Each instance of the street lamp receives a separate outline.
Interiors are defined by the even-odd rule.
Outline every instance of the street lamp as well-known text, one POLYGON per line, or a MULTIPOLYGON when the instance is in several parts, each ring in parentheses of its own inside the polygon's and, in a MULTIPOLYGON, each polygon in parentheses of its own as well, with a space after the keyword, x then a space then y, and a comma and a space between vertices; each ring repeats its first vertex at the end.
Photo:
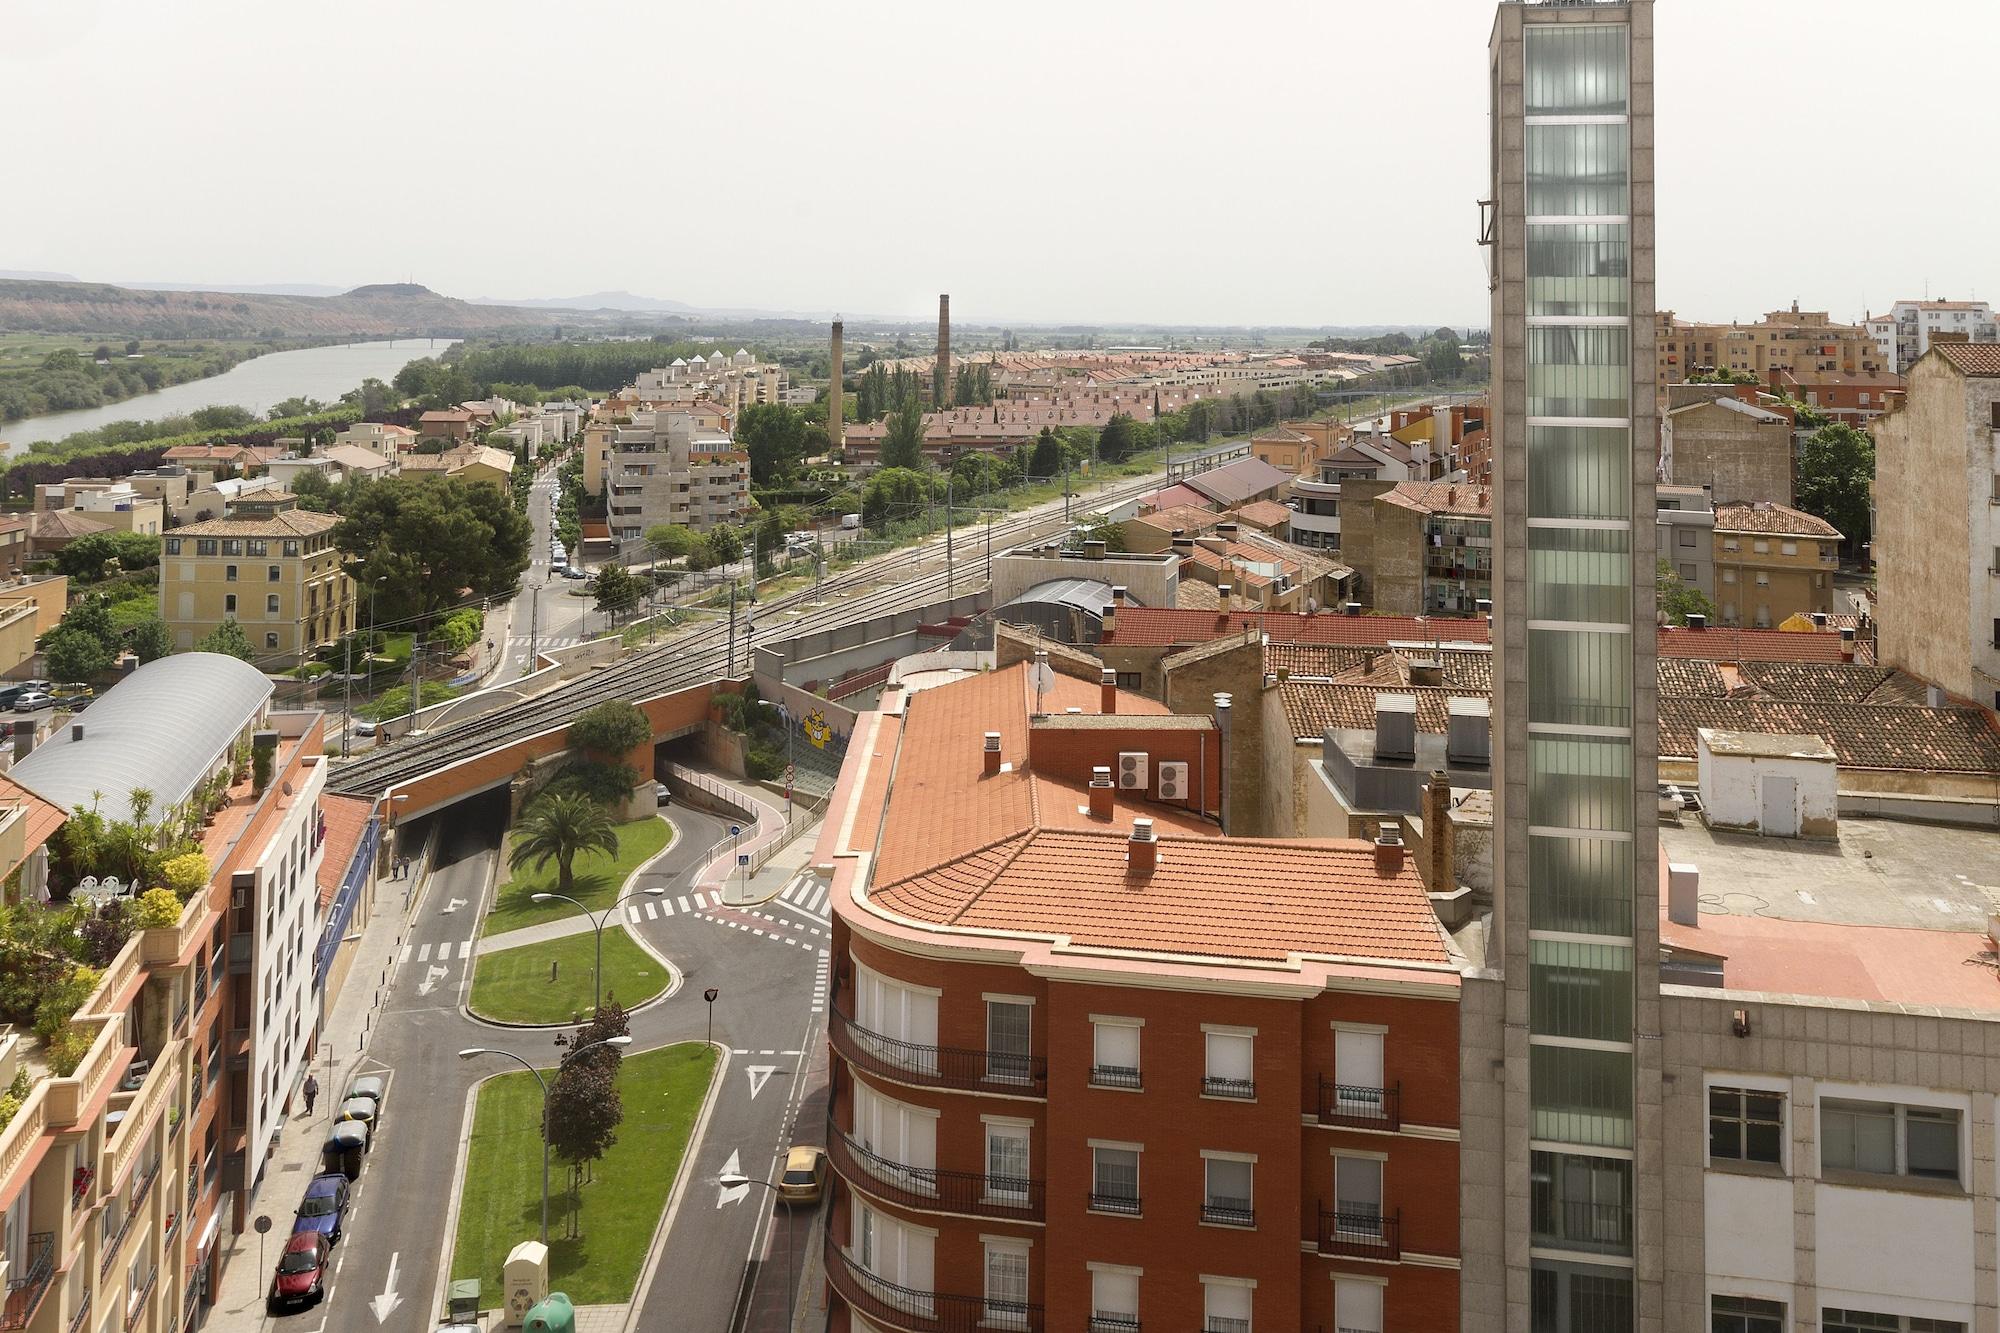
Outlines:
POLYGON ((541 892, 531 894, 531 901, 537 903, 558 900, 568 902, 582 910, 594 923, 596 956, 594 966, 594 997, 593 1015, 600 1011, 602 998, 601 971, 602 929, 618 906, 629 899, 638 896, 663 897, 666 891, 664 887, 653 886, 622 895, 605 908, 601 914, 594 914, 581 902, 565 895, 541 892))
MULTIPOLYGON (((549 1086, 541 1071, 524 1058, 507 1051, 489 1048, 469 1048, 458 1051, 458 1058, 466 1060, 483 1055, 497 1055, 513 1060, 534 1075, 540 1087, 542 1099, 542 1187, 540 1239, 545 1251, 548 1244, 549 1150, 547 1104, 549 1086)), ((559 1062, 558 1073, 570 1062, 586 1052, 606 1046, 622 1047, 629 1046, 633 1040, 628 1034, 608 1038, 573 1049, 559 1062)))
MULTIPOLYGON (((740 1173, 725 1172, 718 1177, 717 1182, 722 1189, 754 1185, 761 1187, 771 1192, 773 1196, 773 1227, 778 1226, 776 1206, 782 1196, 776 1187, 767 1181, 748 1177, 740 1173)), ((795 1324, 795 1285, 792 1243, 788 1227, 784 1233, 786 1257, 788 1328, 795 1324)))

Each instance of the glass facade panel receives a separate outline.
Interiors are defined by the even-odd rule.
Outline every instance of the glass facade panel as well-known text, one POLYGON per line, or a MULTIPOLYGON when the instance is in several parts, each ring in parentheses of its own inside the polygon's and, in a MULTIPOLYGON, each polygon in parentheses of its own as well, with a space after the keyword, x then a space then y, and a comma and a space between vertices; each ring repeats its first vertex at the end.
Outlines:
POLYGON ((1633 1009, 1632 949, 1626 947, 1531 939, 1530 1029, 1533 1034, 1595 1040, 1629 1041, 1632 1035, 1633 1009))
POLYGON ((1625 29, 1623 25, 1554 24, 1530 26, 1525 33, 1525 111, 1528 116, 1624 114, 1628 108, 1628 83, 1625 29))
POLYGON ((1630 624, 1632 611, 1632 574, 1629 530, 1534 528, 1528 531, 1530 595, 1529 615, 1532 619, 1600 623, 1630 624))
POLYGON ((1531 930, 1629 937, 1633 929, 1634 856, 1631 842, 1538 835, 1529 838, 1529 882, 1531 893, 1531 930))
POLYGON ((1629 228, 1624 223, 1538 224, 1527 229, 1528 270, 1527 313, 1531 316, 1624 316, 1629 314, 1629 228))
POLYGON ((1527 436, 1529 516, 1537 518, 1630 518, 1632 456, 1629 429, 1621 427, 1541 426, 1529 426, 1527 436))
POLYGON ((1629 634, 1533 628, 1529 632, 1530 722, 1569 726, 1630 726, 1632 704, 1632 647, 1629 634))
POLYGON ((1591 217, 1624 215, 1629 211, 1628 128, 1625 124, 1562 125, 1530 124, 1526 128, 1526 214, 1531 217, 1591 217))
POLYGON ((1534 1090, 1531 1136, 1537 1139, 1594 1147, 1630 1148, 1632 1144, 1633 1087, 1633 1057, 1631 1053, 1535 1044, 1530 1047, 1530 1074, 1534 1090))
POLYGON ((1531 1327, 1534 1333, 1600 1333, 1633 1326, 1632 1272, 1628 1269, 1537 1259, 1531 1268, 1531 1327))
POLYGON ((1529 822, 1537 826, 1597 831, 1631 831, 1633 824, 1631 742, 1620 738, 1530 736, 1529 822))
POLYGON ((1632 1232, 1632 1163, 1628 1160, 1580 1154, 1537 1151, 1531 1153, 1531 1220, 1535 1246, 1601 1253, 1630 1253, 1632 1232))
POLYGON ((1621 327, 1537 327, 1528 328, 1527 411, 1530 417, 1595 417, 1630 418, 1631 388, 1628 329, 1621 327))

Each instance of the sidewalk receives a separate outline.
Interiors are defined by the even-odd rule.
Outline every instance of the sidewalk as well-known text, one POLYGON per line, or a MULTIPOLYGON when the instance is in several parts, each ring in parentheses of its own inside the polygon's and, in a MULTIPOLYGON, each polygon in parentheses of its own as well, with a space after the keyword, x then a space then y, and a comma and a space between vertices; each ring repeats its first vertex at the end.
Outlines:
MULTIPOLYGON (((346 1083, 365 1067, 367 1049, 408 925, 407 905, 420 899, 427 864, 413 858, 407 898, 403 881, 380 879, 375 886, 373 911, 364 929, 342 989, 329 1006, 310 1070, 320 1084, 314 1116, 308 1119, 295 1089, 291 1090, 292 1110, 281 1127, 246 1206, 247 1217, 268 1214, 275 1223, 264 1244, 264 1261, 275 1262, 276 1249, 288 1234, 295 1196, 318 1169, 323 1136, 338 1108, 346 1083)), ((215 1310, 229 1318, 231 1328, 250 1328, 265 1318, 263 1302, 269 1276, 259 1263, 259 1236, 248 1227, 223 1244, 220 1279, 214 1297, 215 1310)))

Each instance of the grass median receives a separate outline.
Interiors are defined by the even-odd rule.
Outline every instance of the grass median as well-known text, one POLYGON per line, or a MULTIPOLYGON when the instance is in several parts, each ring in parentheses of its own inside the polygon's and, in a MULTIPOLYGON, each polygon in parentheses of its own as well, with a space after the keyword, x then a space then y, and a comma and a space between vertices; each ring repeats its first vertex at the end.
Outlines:
MULTIPOLYGON (((577 1305, 628 1302, 714 1073, 715 1051, 704 1044, 686 1043, 624 1058, 618 1079, 624 1113, 615 1144, 593 1166, 573 1203, 567 1189, 569 1171, 559 1160, 551 1163, 549 1289, 566 1292, 577 1305)), ((512 1245, 538 1237, 541 1203, 540 1089, 532 1075, 519 1072, 491 1079, 480 1087, 461 1192, 451 1276, 480 1278, 488 1306, 499 1304, 503 1263, 512 1245)))
MULTIPOLYGON (((587 930, 576 934, 481 955, 476 960, 469 1005, 476 1015, 506 1023, 567 1024, 594 1009, 595 933, 587 930)), ((671 981, 670 969, 634 942, 622 925, 608 926, 603 935, 603 994, 629 1009, 657 996, 671 981)))
MULTIPOLYGON (((636 868, 669 846, 673 833, 672 826, 655 815, 615 825, 619 847, 614 857, 587 851, 576 858, 571 895, 595 911, 611 904, 636 868)), ((563 901, 536 903, 530 899, 533 893, 555 891, 559 872, 553 861, 538 871, 522 870, 503 883, 496 894, 494 907, 482 924, 481 935, 489 936, 574 915, 578 909, 563 901)))

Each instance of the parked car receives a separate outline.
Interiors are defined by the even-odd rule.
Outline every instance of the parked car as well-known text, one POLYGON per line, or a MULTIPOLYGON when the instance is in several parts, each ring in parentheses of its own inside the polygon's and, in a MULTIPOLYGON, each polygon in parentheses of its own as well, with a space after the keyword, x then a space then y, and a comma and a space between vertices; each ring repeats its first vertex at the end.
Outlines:
POLYGON ((324 1294, 324 1285, 331 1249, 328 1239, 316 1231, 294 1233, 287 1242, 274 1273, 266 1305, 271 1312, 304 1306, 318 1301, 324 1294))
POLYGON ((672 793, 664 783, 656 783, 657 806, 662 808, 670 806, 672 802, 672 793))
POLYGON ((792 1146, 787 1156, 784 1170, 777 1188, 778 1197, 787 1204, 817 1204, 823 1195, 827 1174, 827 1160, 824 1150, 818 1146, 792 1146))
POLYGON ((294 1234, 313 1232, 325 1236, 330 1244, 338 1244, 342 1236, 345 1216, 350 1203, 350 1187, 346 1177, 338 1172, 317 1175, 310 1181, 295 1214, 294 1234))
POLYGON ((94 688, 86 682, 62 682, 46 688, 48 692, 58 697, 67 696, 77 696, 94 697, 94 688))
POLYGON ((18 713, 33 712, 51 706, 54 702, 52 695, 39 690, 28 690, 16 696, 11 710, 18 713))
POLYGON ((0 687, 0 708, 11 708, 12 704, 22 693, 26 692, 26 687, 22 685, 10 685, 5 687, 0 687))
POLYGON ((574 580, 582 580, 589 577, 585 570, 572 566, 562 567, 560 571, 564 578, 574 580))
POLYGON ((62 694, 54 697, 53 706, 57 709, 73 713, 83 711, 95 699, 93 694, 86 692, 79 694, 62 694))

